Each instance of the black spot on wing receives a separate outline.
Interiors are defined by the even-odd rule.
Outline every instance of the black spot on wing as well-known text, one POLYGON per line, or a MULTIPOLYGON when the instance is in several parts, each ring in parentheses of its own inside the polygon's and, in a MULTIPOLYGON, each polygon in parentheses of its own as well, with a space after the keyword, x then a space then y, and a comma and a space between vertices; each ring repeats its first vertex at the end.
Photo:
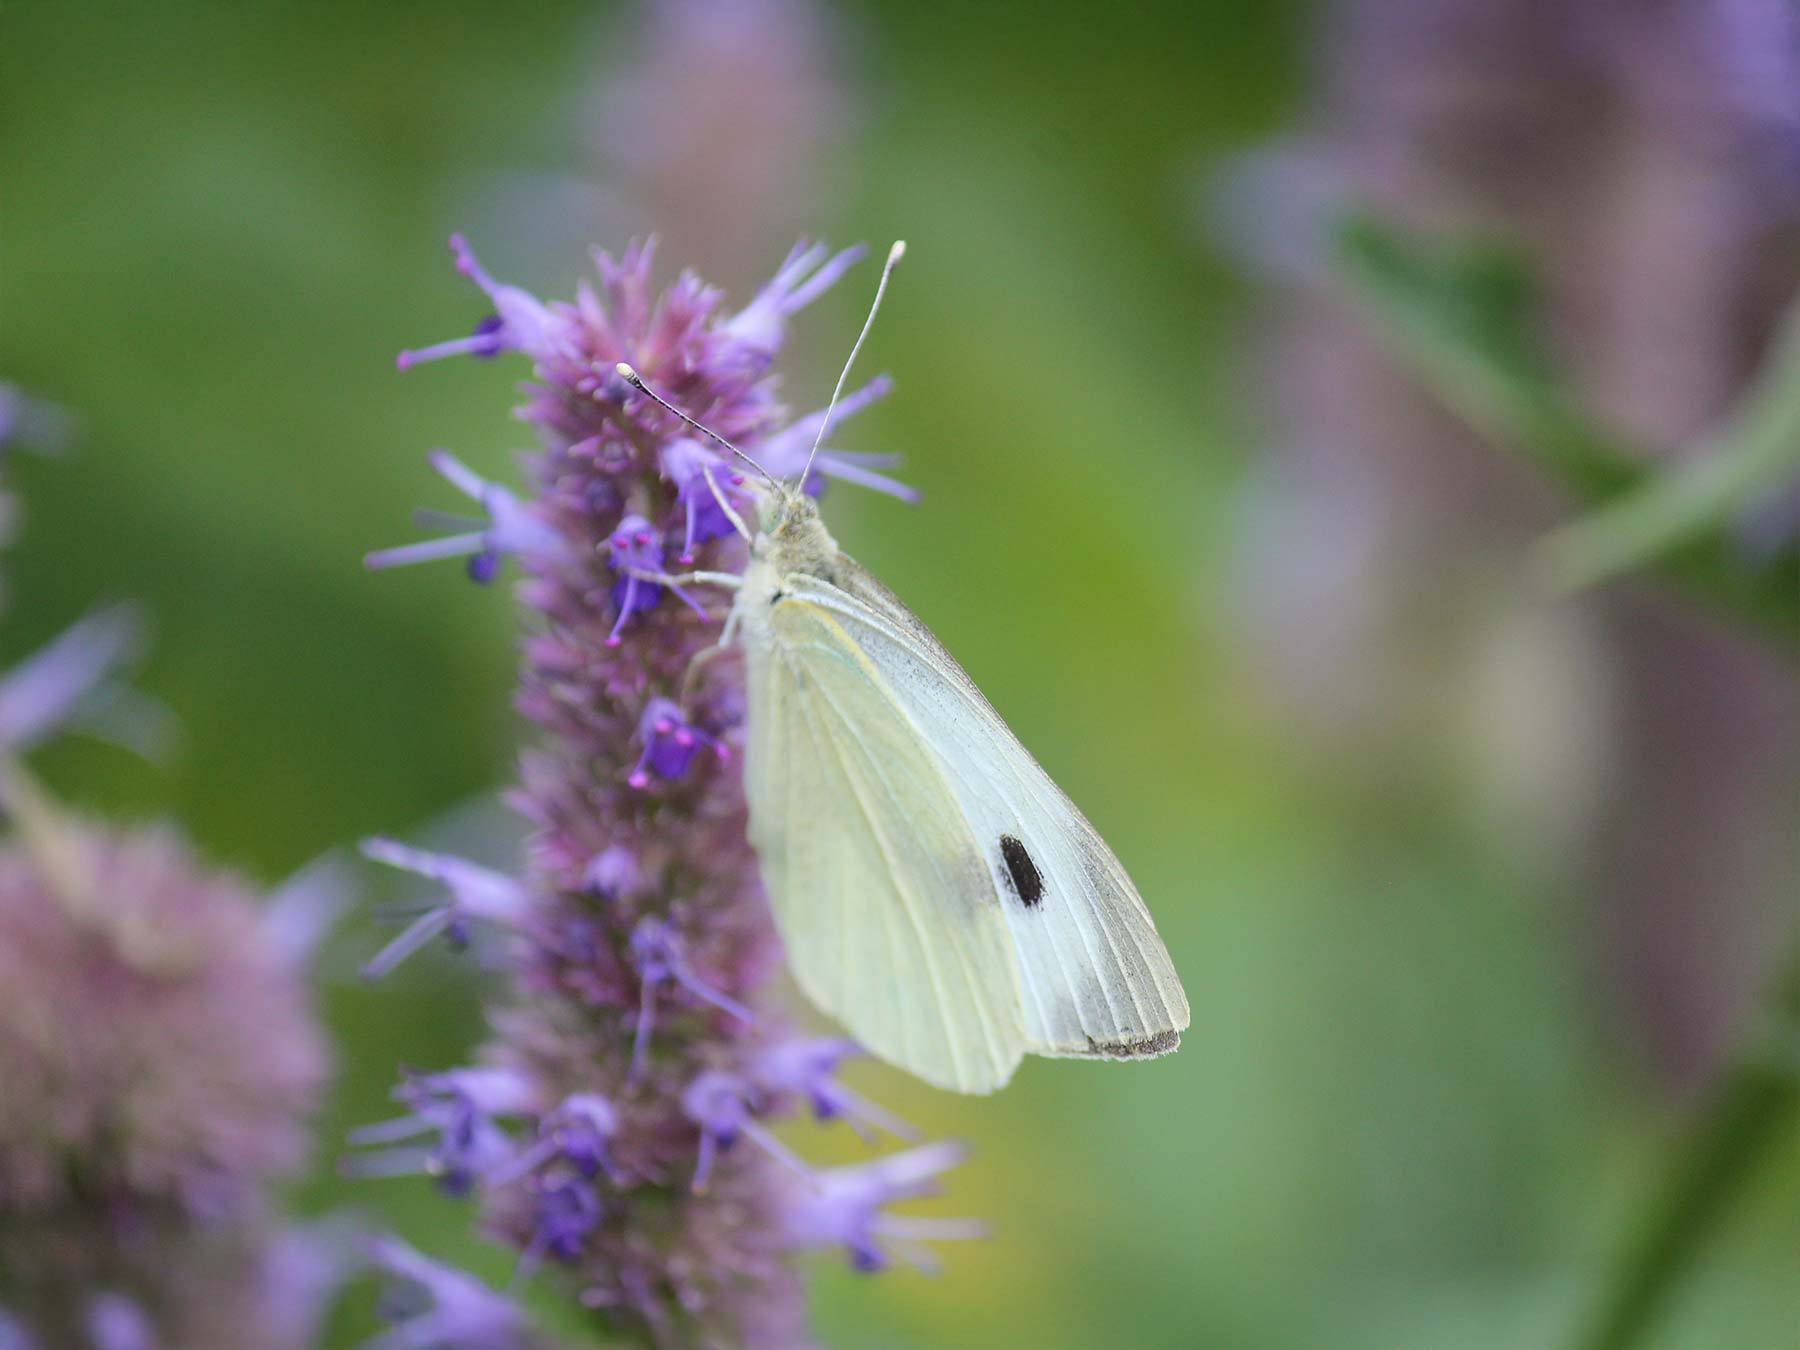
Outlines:
POLYGON ((1042 899, 1044 887, 1042 877, 1024 844, 1018 839, 1009 835, 1001 835, 999 842, 1001 855, 1015 895, 1028 908, 1037 906, 1042 899))

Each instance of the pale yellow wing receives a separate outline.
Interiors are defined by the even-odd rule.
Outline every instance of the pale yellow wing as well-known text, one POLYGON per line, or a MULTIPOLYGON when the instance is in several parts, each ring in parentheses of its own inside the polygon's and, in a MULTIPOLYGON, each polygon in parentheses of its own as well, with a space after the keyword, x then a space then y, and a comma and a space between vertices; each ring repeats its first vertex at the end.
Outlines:
POLYGON ((872 1051, 938 1086, 965 1092, 989 1092, 1006 1083, 1026 1049, 1017 961, 990 867, 937 758, 923 742, 886 681, 832 613, 816 603, 784 598, 746 635, 752 717, 746 767, 751 830, 791 967, 803 991, 872 1051))
POLYGON ((1136 888, 1102 837, 1029 754, 953 658, 905 605, 855 562, 839 557, 836 585, 810 576, 788 576, 778 614, 796 604, 820 609, 870 668, 911 726, 913 740, 929 747, 935 765, 956 798, 965 827, 976 837, 992 879, 991 889, 1010 932, 1023 999, 1020 1014, 1028 1052, 1043 1055, 1132 1059, 1173 1051, 1189 1021, 1189 1005, 1172 961, 1136 888))

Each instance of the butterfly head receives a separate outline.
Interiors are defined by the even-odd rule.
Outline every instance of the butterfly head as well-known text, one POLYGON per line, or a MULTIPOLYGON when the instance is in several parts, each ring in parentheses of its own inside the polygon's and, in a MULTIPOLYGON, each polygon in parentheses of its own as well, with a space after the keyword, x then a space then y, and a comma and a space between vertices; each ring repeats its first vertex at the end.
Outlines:
MULTIPOLYGON (((890 249, 870 311, 818 424, 804 467, 791 484, 772 474, 768 468, 652 390, 628 363, 618 362, 615 371, 628 384, 682 422, 718 444, 760 476, 751 486, 758 500, 758 530, 751 542, 754 555, 774 563, 779 573, 800 571, 826 577, 832 575, 839 550, 820 519, 817 505, 804 489, 856 356, 867 337, 892 272, 905 251, 904 241, 896 241, 890 249)), ((720 505, 747 539, 749 531, 721 498, 720 505)))
POLYGON ((821 519, 817 503, 801 491, 764 495, 753 552, 771 562, 780 574, 799 572, 822 576, 831 574, 838 547, 821 519))

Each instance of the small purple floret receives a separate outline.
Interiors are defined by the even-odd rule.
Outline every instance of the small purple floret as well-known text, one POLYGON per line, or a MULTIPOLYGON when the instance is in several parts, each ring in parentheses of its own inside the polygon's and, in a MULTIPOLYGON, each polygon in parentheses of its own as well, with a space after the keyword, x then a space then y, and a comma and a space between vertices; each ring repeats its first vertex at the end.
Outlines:
POLYGON ((470 557, 469 575, 478 582, 492 581, 502 556, 515 554, 538 566, 551 565, 566 558, 568 545, 559 533, 546 524, 534 508, 520 503, 513 493, 480 477, 455 457, 440 449, 428 455, 428 462, 443 477, 479 505, 488 519, 485 527, 370 553, 364 563, 371 571, 454 557, 470 557))
POLYGON ((679 934, 669 923, 653 916, 646 916, 638 922, 631 935, 630 950, 641 979, 640 1003, 631 1064, 632 1077, 637 1077, 643 1068, 654 1023, 654 1002, 658 987, 673 981, 695 998, 729 1013, 745 1024, 753 1023, 754 1015, 742 1004, 693 974, 686 962, 679 934))
POLYGON ((798 1095, 809 1103, 816 1118, 822 1121, 843 1118, 862 1134, 864 1123, 878 1127, 904 1139, 917 1138, 917 1132, 906 1122, 837 1081, 836 1072, 844 1060, 864 1053, 856 1043, 842 1038, 792 1038, 776 1041, 749 1059, 749 1071, 754 1083, 769 1093, 798 1095))
POLYGON ((631 851, 619 845, 611 845, 594 856, 583 870, 583 880, 588 890, 597 896, 615 900, 628 896, 638 890, 644 882, 642 871, 631 851))
POLYGON ((358 1146, 388 1146, 385 1151, 351 1157, 345 1166, 356 1175, 401 1175, 421 1172, 436 1177, 445 1191, 466 1195, 478 1181, 506 1168, 513 1158, 512 1142, 495 1117, 528 1114, 537 1108, 539 1099, 534 1085, 521 1074, 501 1069, 461 1069, 441 1073, 409 1075, 393 1095, 409 1108, 407 1115, 352 1131, 350 1142, 358 1146), (409 1142, 434 1133, 437 1141, 428 1145, 409 1142))
POLYGON ((538 1141, 488 1178, 493 1185, 504 1185, 556 1161, 568 1163, 581 1177, 591 1179, 602 1172, 616 1182, 622 1179, 610 1157, 609 1146, 621 1126, 617 1112, 607 1100, 595 1094, 585 1093, 569 1096, 540 1123, 538 1141))
POLYGON ((470 336, 400 353, 396 365, 401 371, 421 363, 458 355, 490 358, 505 350, 518 350, 535 361, 551 360, 567 352, 571 338, 567 324, 556 317, 547 307, 521 289, 496 283, 483 269, 461 234, 451 236, 450 245, 458 271, 474 280, 487 294, 497 312, 480 323, 470 336))
POLYGON ((636 735, 644 749, 627 779, 632 788, 642 790, 649 787, 651 770, 664 779, 677 779, 686 773, 694 758, 703 748, 709 749, 721 760, 730 760, 729 747, 684 718, 678 705, 665 697, 649 700, 640 716, 636 735))
POLYGON ((720 456, 691 438, 673 440, 660 452, 663 474, 674 486, 684 516, 683 548, 678 560, 684 566, 693 564, 697 545, 731 534, 734 528, 722 502, 729 503, 742 519, 746 498, 739 490, 743 477, 729 469, 720 456))
POLYGON ((584 1179, 565 1176, 547 1185, 539 1194, 536 1207, 536 1232, 526 1259, 539 1252, 546 1253, 564 1261, 572 1261, 581 1255, 588 1238, 601 1221, 603 1210, 598 1191, 584 1179))
POLYGON ((363 967, 364 979, 376 979, 386 975, 409 956, 442 934, 455 948, 466 945, 471 919, 507 928, 516 927, 529 909, 530 895, 520 883, 502 873, 447 855, 423 851, 383 837, 365 841, 361 851, 369 858, 429 878, 451 892, 449 902, 426 911, 363 967))
POLYGON ((696 1195, 707 1191, 716 1158, 734 1145, 741 1136, 750 1138, 772 1157, 809 1181, 813 1174, 803 1162, 755 1119, 752 1107, 755 1100, 754 1088, 747 1080, 725 1071, 709 1069, 694 1078, 682 1096, 683 1110, 700 1130, 699 1151, 691 1188, 696 1195))
MULTIPOLYGON (((836 478, 911 502, 919 500, 918 490, 875 470, 899 463, 898 455, 846 451, 820 446, 803 489, 816 497, 822 490, 825 478, 836 478)), ((786 428, 752 447, 752 455, 777 477, 791 478, 805 467, 812 445, 825 421, 824 408, 794 421, 786 428)), ((832 428, 838 428, 850 417, 892 392, 892 380, 884 375, 840 399, 832 415, 832 428)))
POLYGON ((142 1306, 135 1300, 121 1293, 109 1292, 92 1299, 87 1311, 87 1338, 92 1350, 155 1350, 158 1338, 142 1306))
POLYGON ((785 338, 785 321, 831 287, 867 250, 858 244, 831 255, 824 245, 802 241, 792 250, 773 279, 762 288, 744 309, 725 324, 725 333, 748 351, 768 359, 785 338))
POLYGON ((936 1176, 964 1159, 967 1149, 952 1141, 941 1141, 863 1164, 815 1173, 815 1186, 795 1189, 786 1217, 788 1241, 799 1247, 842 1246, 858 1270, 873 1271, 886 1268, 890 1249, 922 1270, 936 1269, 936 1259, 922 1243, 927 1239, 961 1239, 985 1236, 985 1225, 967 1219, 932 1219, 884 1214, 884 1208, 891 1203, 936 1194, 936 1176))

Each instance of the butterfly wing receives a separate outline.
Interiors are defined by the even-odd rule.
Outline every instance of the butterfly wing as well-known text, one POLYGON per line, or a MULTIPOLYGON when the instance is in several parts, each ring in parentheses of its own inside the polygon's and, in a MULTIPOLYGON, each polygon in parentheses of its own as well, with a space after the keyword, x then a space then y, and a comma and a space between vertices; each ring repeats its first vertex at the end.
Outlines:
POLYGON ((916 732, 882 676, 836 615, 816 603, 790 595, 745 622, 751 714, 745 769, 752 832, 791 967, 807 997, 840 1020, 870 1050, 941 1087, 968 1092, 990 1092, 1007 1081, 1025 1049, 1011 941, 980 846, 938 761, 916 732))
MULTIPOLYGON (((1187 998, 1149 912, 1121 864, 1090 823, 1029 754, 958 664, 917 618, 866 570, 840 555, 834 584, 804 575, 783 579, 793 602, 828 618, 869 668, 870 705, 887 700, 879 715, 907 724, 884 734, 894 741, 926 746, 980 852, 988 885, 977 902, 958 894, 958 905, 990 908, 1007 925, 1021 1000, 1019 1017, 1028 1051, 1053 1056, 1128 1058, 1159 1055, 1175 1048, 1190 1019, 1187 998)), ((777 628, 790 601, 774 607, 777 628)))

